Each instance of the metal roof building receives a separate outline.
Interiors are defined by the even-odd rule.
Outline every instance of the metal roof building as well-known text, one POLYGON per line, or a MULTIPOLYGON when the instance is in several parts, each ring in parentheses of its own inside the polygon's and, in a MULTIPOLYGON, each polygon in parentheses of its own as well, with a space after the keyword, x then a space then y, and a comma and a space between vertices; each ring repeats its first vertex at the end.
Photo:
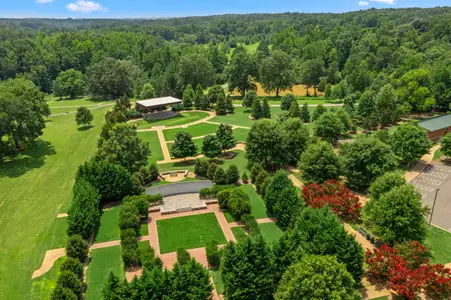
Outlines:
POLYGON ((136 101, 136 109, 139 111, 144 112, 148 112, 158 110, 160 110, 165 107, 171 105, 182 103, 182 100, 169 96, 167 97, 155 98, 151 99, 136 101))
POLYGON ((423 121, 418 124, 419 126, 424 128, 428 131, 428 135, 431 140, 437 140, 442 136, 446 134, 451 131, 451 114, 447 114, 447 115, 442 116, 423 121))

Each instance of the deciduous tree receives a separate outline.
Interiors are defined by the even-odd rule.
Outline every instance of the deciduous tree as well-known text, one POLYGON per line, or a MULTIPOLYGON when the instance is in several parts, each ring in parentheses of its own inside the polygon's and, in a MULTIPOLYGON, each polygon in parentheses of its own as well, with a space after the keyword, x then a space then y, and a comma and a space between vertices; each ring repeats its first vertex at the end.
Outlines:
POLYGON ((341 135, 344 133, 344 126, 341 120, 336 113, 332 112, 326 112, 319 117, 315 122, 314 132, 315 136, 332 144, 336 144, 341 135))
POLYGON ((293 85, 294 79, 292 64, 290 57, 288 54, 280 50, 275 50, 271 52, 270 56, 266 58, 261 62, 260 73, 260 80, 265 91, 267 92, 276 91, 276 96, 279 96, 279 91, 289 88, 293 85))
POLYGON ((77 125, 81 125, 86 126, 90 125, 93 119, 93 115, 89 109, 85 107, 82 106, 77 109, 77 110, 75 118, 76 120, 77 125))
POLYGON ((220 144, 223 151, 234 148, 236 145, 236 140, 233 134, 233 131, 231 126, 227 124, 220 124, 216 132, 216 137, 218 140, 220 144))
POLYGON ((213 135, 209 135, 204 138, 202 146, 202 154, 206 157, 211 159, 212 158, 218 157, 222 152, 221 144, 217 137, 213 135))
POLYGON ((186 163, 186 158, 191 156, 195 156, 197 152, 197 147, 193 142, 191 134, 182 131, 177 133, 173 144, 171 148, 171 153, 173 157, 178 158, 184 158, 186 163))
POLYGON ((69 69, 58 74, 58 76, 53 84, 53 88, 55 95, 59 97, 67 96, 70 98, 74 98, 83 95, 85 91, 84 89, 85 85, 83 78, 83 74, 79 71, 73 69, 69 69))
POLYGON ((426 130, 417 126, 409 124, 405 124, 400 126, 396 128, 394 132, 390 138, 390 144, 392 148, 394 153, 398 156, 402 163, 406 165, 410 165, 420 159, 425 154, 429 153, 432 143, 429 139, 426 130))

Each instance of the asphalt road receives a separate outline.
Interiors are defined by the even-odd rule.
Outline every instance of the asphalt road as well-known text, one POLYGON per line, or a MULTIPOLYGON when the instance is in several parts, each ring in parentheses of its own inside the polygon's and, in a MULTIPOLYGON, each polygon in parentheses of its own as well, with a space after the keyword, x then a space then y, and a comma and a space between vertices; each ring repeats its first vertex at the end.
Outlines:
MULTIPOLYGON (((435 196, 436 190, 439 189, 432 218, 432 224, 436 225, 451 232, 451 166, 440 162, 434 162, 412 181, 411 183, 416 186, 417 190, 421 193, 424 204, 432 208, 435 196)), ((427 220, 429 221, 429 216, 427 220)))

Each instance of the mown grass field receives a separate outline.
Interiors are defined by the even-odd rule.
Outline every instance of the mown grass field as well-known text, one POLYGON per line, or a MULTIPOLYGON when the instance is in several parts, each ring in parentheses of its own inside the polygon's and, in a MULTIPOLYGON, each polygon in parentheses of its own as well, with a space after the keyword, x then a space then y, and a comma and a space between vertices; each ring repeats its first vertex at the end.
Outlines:
POLYGON ((75 173, 78 166, 93 156, 96 150, 96 144, 104 119, 104 113, 110 108, 93 109, 94 118, 93 127, 88 130, 78 131, 73 115, 65 116, 57 116, 49 118, 41 140, 35 145, 27 149, 12 161, 0 166, 0 279, 0 299, 29 299, 31 284, 31 276, 34 270, 40 267, 46 250, 65 243, 61 238, 64 228, 64 222, 56 219, 56 214, 66 211, 71 199, 75 173))
POLYGON ((427 249, 431 252, 432 256, 431 261, 436 264, 446 264, 451 262, 451 233, 447 232, 436 227, 432 226, 428 231, 428 235, 424 244, 427 249))
POLYGON ((162 130, 166 141, 174 141, 177 133, 180 132, 187 132, 191 134, 193 138, 194 137, 202 136, 211 134, 215 133, 219 125, 207 123, 200 123, 188 127, 186 128, 178 128, 162 130))
POLYGON ((260 230, 263 237, 267 243, 271 243, 277 240, 282 236, 283 232, 275 223, 265 223, 261 224, 258 224, 260 230))
POLYGON ((69 99, 63 98, 61 101, 59 97, 48 96, 46 99, 48 105, 52 108, 52 107, 69 106, 73 106, 77 108, 79 106, 95 106, 100 104, 109 102, 114 103, 114 101, 109 101, 102 99, 92 99, 88 97, 84 97, 75 99, 69 99))
POLYGON ((222 280, 222 277, 220 269, 210 269, 211 276, 213 280, 216 290, 218 294, 224 294, 224 284, 222 280))
POLYGON ((164 159, 163 153, 160 144, 158 137, 158 135, 156 131, 147 131, 145 132, 137 132, 138 136, 145 141, 149 143, 149 146, 151 151, 151 155, 149 158, 149 163, 151 164, 164 159))
POLYGON ((239 241, 246 238, 247 236, 243 228, 241 227, 232 227, 231 229, 233 234, 235 237, 237 241, 239 241))
POLYGON ((245 185, 241 185, 240 188, 249 196, 252 210, 252 215, 257 219, 263 218, 267 218, 268 216, 266 211, 266 207, 263 199, 257 193, 255 189, 252 185, 247 184, 245 185))
POLYGON ((220 244, 224 244, 227 242, 214 213, 208 213, 206 214, 194 215, 162 220, 157 220, 158 235, 160 246, 160 251, 162 254, 176 251, 178 248, 182 247, 188 249, 203 247, 210 241, 214 240, 220 244))
POLYGON ((121 281, 125 278, 124 265, 123 267, 122 255, 120 245, 106 248, 96 249, 91 252, 91 260, 89 264, 87 274, 86 273, 87 289, 85 295, 85 299, 90 300, 95 300, 102 299, 102 291, 104 284, 107 279, 110 272, 112 272, 119 277, 121 281))
POLYGON ((60 271, 61 264, 65 261, 66 257, 61 257, 55 261, 53 266, 48 272, 37 278, 33 279, 31 291, 29 299, 38 300, 46 299, 50 299, 52 294, 53 290, 56 286, 57 279, 59 275, 60 271))
POLYGON ((178 115, 168 119, 148 121, 149 120, 139 120, 132 122, 138 125, 138 129, 145 129, 150 128, 153 126, 163 126, 163 125, 168 127, 181 125, 197 121, 204 118, 208 117, 209 114, 206 112, 183 112, 178 115))

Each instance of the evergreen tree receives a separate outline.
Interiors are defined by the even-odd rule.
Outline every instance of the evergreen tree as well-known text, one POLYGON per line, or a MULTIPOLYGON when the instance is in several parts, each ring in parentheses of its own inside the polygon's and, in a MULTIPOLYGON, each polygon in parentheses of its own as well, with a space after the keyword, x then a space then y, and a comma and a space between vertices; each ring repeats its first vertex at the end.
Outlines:
POLYGON ((67 244, 65 249, 67 257, 77 259, 80 263, 84 263, 88 256, 89 251, 89 247, 87 241, 83 239, 80 235, 76 234, 72 234, 74 235, 69 236, 67 244))
POLYGON ((226 124, 220 124, 216 132, 216 137, 221 145, 221 149, 224 151, 232 148, 236 146, 236 140, 233 134, 233 131, 231 126, 226 124))
POLYGON ((327 83, 325 88, 324 95, 326 99, 330 99, 332 95, 332 88, 330 84, 331 83, 327 83))
POLYGON ((226 173, 223 168, 219 167, 217 167, 214 174, 213 182, 217 185, 223 185, 227 184, 227 177, 226 173))
POLYGON ((155 98, 155 90, 153 86, 149 83, 145 83, 140 94, 139 95, 140 99, 150 99, 155 98))
POLYGON ((300 112, 300 116, 301 120, 305 123, 309 123, 310 121, 310 113, 308 108, 308 104, 306 103, 304 103, 301 108, 300 112))
POLYGON ((291 164, 296 164, 307 147, 309 142, 310 137, 308 129, 299 118, 295 119, 289 119, 279 125, 280 130, 282 139, 282 147, 284 155, 284 162, 291 164))
POLYGON ((237 184, 240 178, 240 176, 239 171, 236 165, 232 164, 233 165, 230 165, 226 172, 227 180, 227 184, 237 184))
POLYGON ((195 299, 204 300, 211 299, 211 293, 213 289, 210 279, 209 271, 194 259, 190 259, 184 264, 175 263, 172 273, 172 288, 171 299, 195 299))
POLYGON ((217 100, 215 108, 216 115, 226 115, 227 113, 226 108, 225 97, 219 97, 217 100))
POLYGON ((204 107, 205 97, 202 86, 199 84, 197 84, 195 92, 194 105, 196 109, 202 109, 203 105, 204 107))
POLYGON ((292 101, 294 102, 291 102, 290 108, 288 113, 290 118, 299 118, 301 117, 301 113, 298 102, 296 101, 292 101))
POLYGON ((269 106, 267 98, 264 98, 263 100, 263 104, 261 108, 261 118, 264 118, 271 119, 271 115, 270 106, 269 106))
POLYGON ((225 295, 228 299, 247 299, 268 300, 273 298, 274 287, 272 267, 272 262, 270 249, 260 234, 254 239, 247 238, 243 240, 236 245, 234 243, 230 243, 225 247, 221 264, 222 278, 224 283, 225 295))
POLYGON ((232 99, 230 95, 226 95, 225 104, 226 113, 231 114, 233 114, 235 110, 232 99))
POLYGON ((256 91, 252 90, 250 92, 249 90, 243 98, 242 103, 243 107, 248 108, 252 108, 254 102, 257 98, 257 94, 256 91))
POLYGON ((314 111, 312 116, 312 120, 315 121, 318 119, 319 119, 320 116, 326 112, 327 112, 327 108, 326 108, 321 104, 319 104, 314 111))
POLYGON ((290 109, 292 102, 297 102, 296 96, 290 93, 289 93, 282 97, 281 102, 281 109, 287 111, 290 109))
POLYGON ((259 98, 256 98, 253 103, 252 105, 251 116, 256 120, 260 119, 262 116, 262 109, 261 104, 259 98))
POLYGON ((182 99, 184 108, 191 108, 193 105, 194 100, 196 99, 196 95, 191 85, 192 84, 188 84, 183 93, 182 99))

